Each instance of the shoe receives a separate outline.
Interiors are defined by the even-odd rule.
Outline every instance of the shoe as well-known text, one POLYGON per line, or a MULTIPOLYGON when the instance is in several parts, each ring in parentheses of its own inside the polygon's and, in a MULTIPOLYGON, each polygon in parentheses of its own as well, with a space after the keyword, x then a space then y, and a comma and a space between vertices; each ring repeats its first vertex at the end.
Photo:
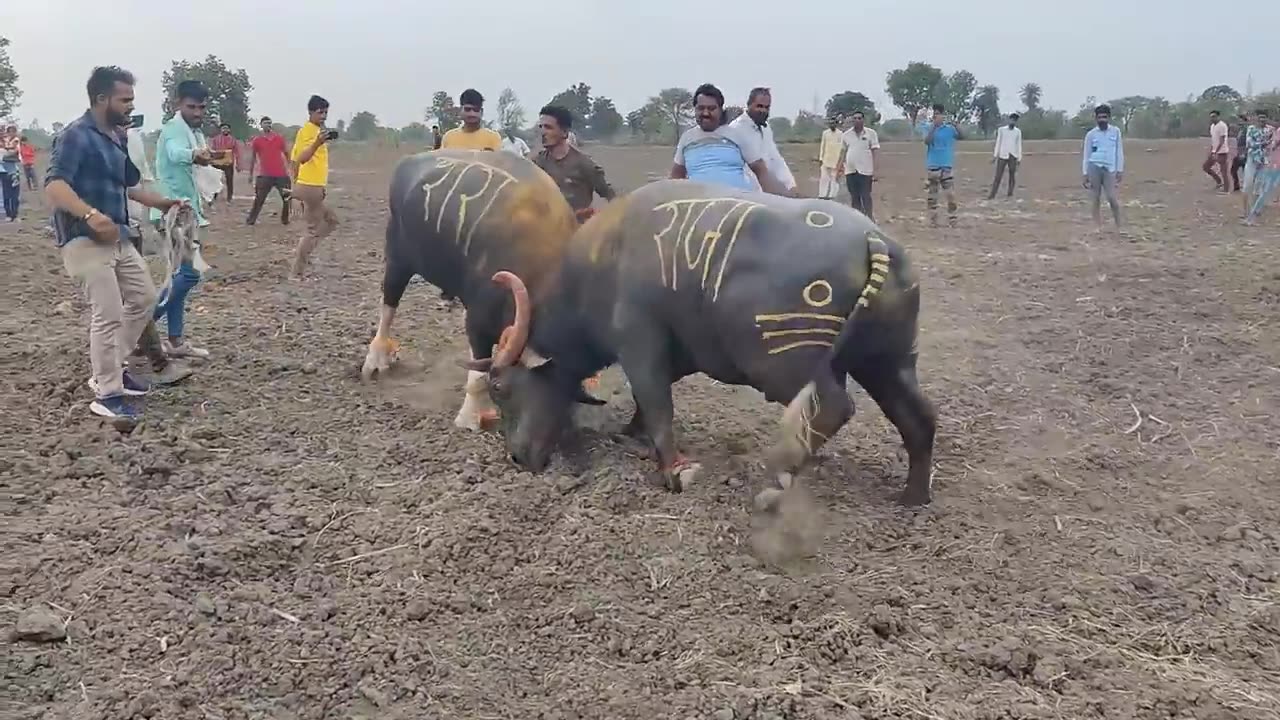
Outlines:
POLYGON ((152 374, 150 379, 153 386, 166 386, 175 384, 185 379, 193 374, 194 370, 188 365, 179 361, 171 361, 160 371, 152 374))
MULTIPOLYGON (((145 396, 150 389, 151 384, 144 380, 135 377, 126 369, 122 374, 122 382, 124 390, 123 395, 126 396, 136 397, 145 396)), ((89 389, 97 395, 99 391, 98 385, 95 378, 90 377, 87 382, 89 389)))
POLYGON ((97 416, 107 418, 115 418, 136 419, 141 416, 141 410, 130 402, 126 396, 119 395, 95 399, 89 406, 90 412, 97 416))
POLYGON ((188 358, 205 359, 209 358, 210 354, 207 350, 193 345, 188 341, 184 340, 176 345, 171 343, 168 339, 163 339, 161 344, 166 355, 172 358, 188 358))

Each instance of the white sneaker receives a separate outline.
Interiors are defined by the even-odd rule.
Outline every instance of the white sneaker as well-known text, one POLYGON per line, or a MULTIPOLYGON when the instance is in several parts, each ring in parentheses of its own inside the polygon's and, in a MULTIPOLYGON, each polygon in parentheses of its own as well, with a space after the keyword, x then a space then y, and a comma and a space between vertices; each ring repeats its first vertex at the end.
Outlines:
POLYGON ((177 344, 172 344, 167 338, 162 340, 162 346, 166 355, 171 358, 186 358, 205 359, 209 358, 210 354, 207 350, 193 345, 189 341, 185 340, 177 344))

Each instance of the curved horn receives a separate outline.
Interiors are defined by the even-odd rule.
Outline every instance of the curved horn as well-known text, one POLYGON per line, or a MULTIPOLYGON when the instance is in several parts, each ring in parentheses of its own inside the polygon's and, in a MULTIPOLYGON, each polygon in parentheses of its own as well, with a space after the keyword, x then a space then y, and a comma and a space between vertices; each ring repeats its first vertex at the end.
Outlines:
POLYGON ((512 325, 503 332, 492 365, 496 368, 507 367, 516 363, 522 354, 529 336, 531 320, 531 302, 527 288, 521 279, 513 273, 505 270, 495 273, 492 279, 495 283, 511 290, 515 301, 515 317, 512 325))

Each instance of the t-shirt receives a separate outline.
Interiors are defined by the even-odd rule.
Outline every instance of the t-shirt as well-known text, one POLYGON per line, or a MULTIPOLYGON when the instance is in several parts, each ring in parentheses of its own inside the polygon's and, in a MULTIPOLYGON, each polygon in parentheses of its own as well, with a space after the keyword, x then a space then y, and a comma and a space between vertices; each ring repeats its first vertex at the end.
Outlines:
POLYGON ((926 159, 926 165, 927 169, 952 168, 954 163, 954 154, 956 139, 956 129, 951 124, 944 124, 935 130, 932 144, 927 146, 926 159))
POLYGON ((29 143, 21 143, 19 147, 19 153, 22 164, 29 166, 34 164, 36 151, 35 147, 29 143))
POLYGON ((454 128, 444 134, 441 145, 441 149, 486 150, 497 151, 501 149, 502 143, 502 138, 497 132, 491 129, 482 127, 474 131, 468 131, 462 128, 454 128))
POLYGON ((1212 152, 1219 153, 1227 153, 1229 149, 1227 142, 1229 131, 1227 124, 1220 120, 1211 125, 1210 130, 1210 148, 1212 152))
POLYGON ((688 179, 697 181, 721 184, 746 190, 754 190, 754 185, 747 179, 748 165, 764 159, 757 134, 745 131, 741 126, 723 125, 710 132, 696 126, 688 130, 681 136, 674 157, 674 163, 685 167, 688 179))
POLYGON ((866 176, 874 176, 874 157, 872 153, 872 149, 879 149, 878 135, 875 130, 864 127, 861 135, 851 128, 841 134, 841 142, 846 149, 845 160, 845 171, 846 175, 857 173, 866 176))
MULTIPOLYGON (((328 162, 328 144, 326 143, 316 149, 310 160, 300 166, 296 180, 300 184, 319 187, 326 187, 329 169, 328 162)), ((291 160, 298 161, 302 153, 315 142, 322 128, 314 123, 308 122, 297 132, 291 154, 291 160)))
POLYGON ((283 137, 277 133, 273 132, 257 136, 252 140, 251 147, 257 159, 258 175, 266 177, 288 177, 288 172, 284 162, 285 144, 283 137))

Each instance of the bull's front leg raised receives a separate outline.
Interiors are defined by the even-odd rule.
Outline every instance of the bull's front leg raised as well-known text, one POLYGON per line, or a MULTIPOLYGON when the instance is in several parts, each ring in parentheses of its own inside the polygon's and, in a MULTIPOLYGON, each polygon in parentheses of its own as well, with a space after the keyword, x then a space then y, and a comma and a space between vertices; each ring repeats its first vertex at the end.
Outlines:
POLYGON ((757 507, 770 510, 781 498, 781 493, 791 488, 796 473, 826 442, 838 432, 853 414, 853 404, 846 391, 843 372, 838 378, 824 367, 798 391, 784 411, 780 423, 780 436, 766 454, 766 467, 774 476, 778 487, 765 489, 756 497, 757 507))
MULTIPOLYGON (((455 427, 471 430, 481 430, 495 423, 500 415, 489 394, 488 376, 485 372, 468 370, 462 405, 454 421, 455 427)), ((491 357, 493 348, 497 339, 473 326, 472 314, 468 311, 467 334, 473 360, 491 357)))

